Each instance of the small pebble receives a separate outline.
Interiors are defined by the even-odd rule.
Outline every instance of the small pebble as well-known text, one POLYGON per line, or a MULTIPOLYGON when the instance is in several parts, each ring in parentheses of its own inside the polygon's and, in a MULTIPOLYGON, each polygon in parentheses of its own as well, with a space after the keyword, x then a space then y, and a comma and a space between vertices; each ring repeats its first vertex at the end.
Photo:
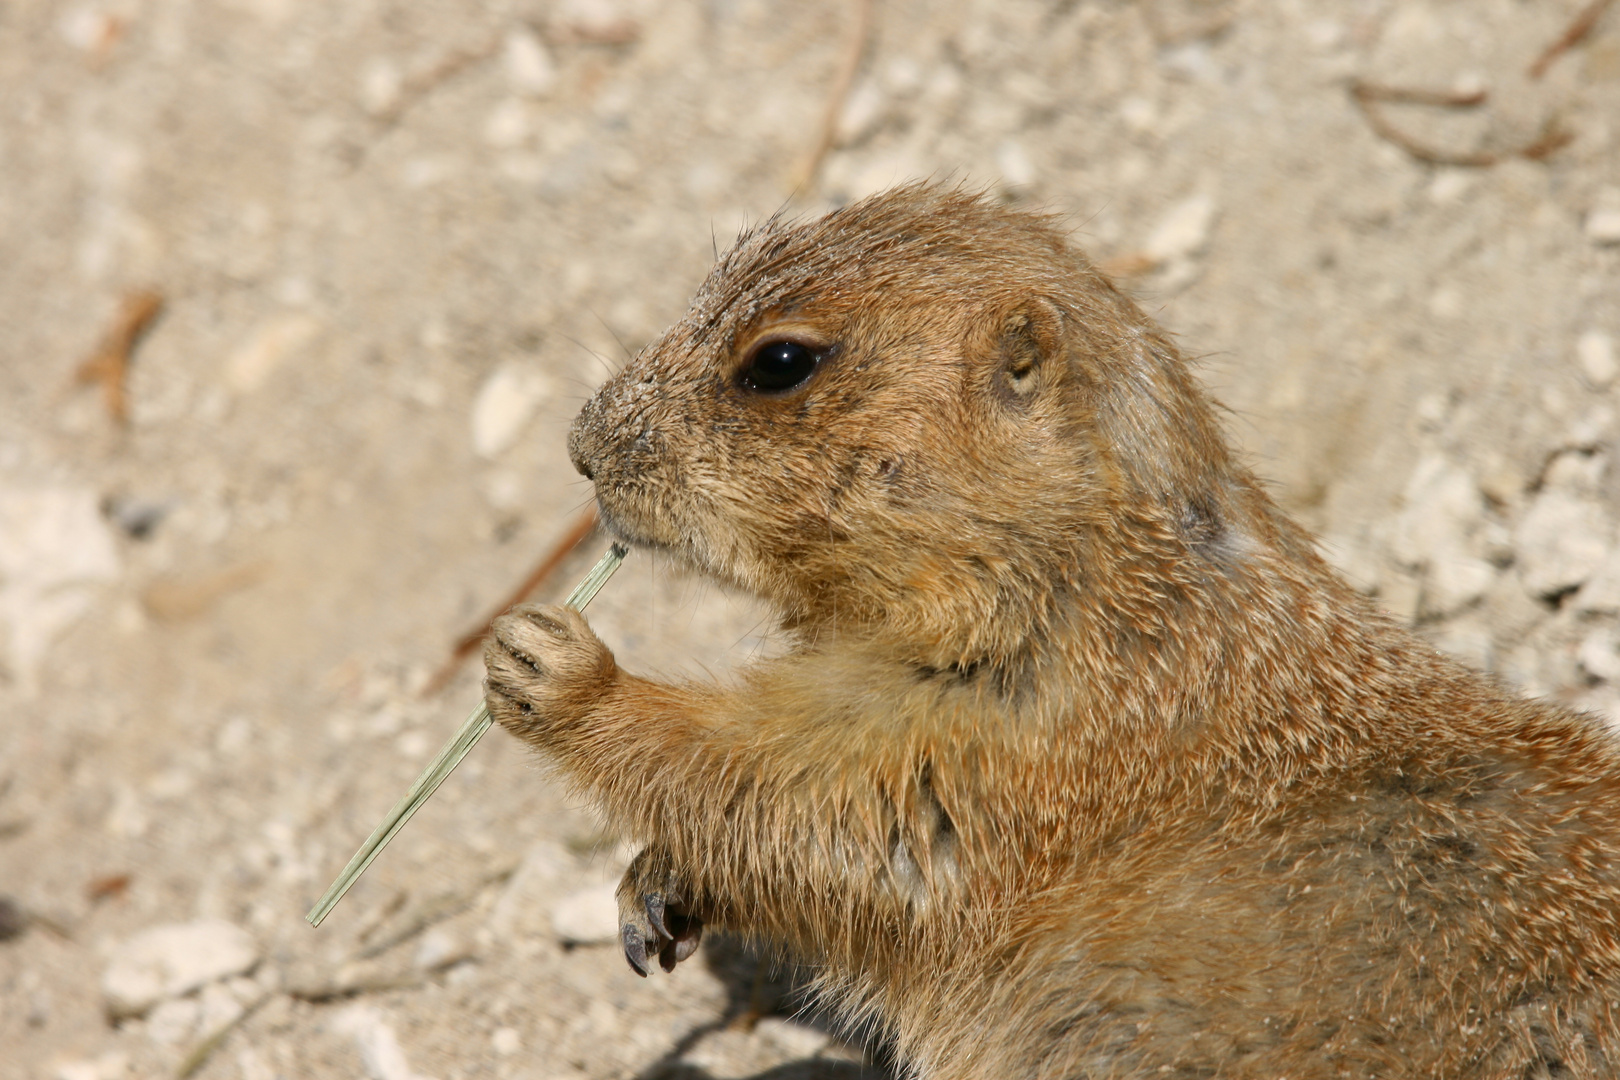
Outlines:
POLYGON ((1577 649, 1577 659, 1581 667, 1591 676, 1606 681, 1620 680, 1620 636, 1612 626, 1602 626, 1589 633, 1577 649))
POLYGON ((1470 605, 1484 596, 1496 579, 1496 569, 1488 562, 1457 550, 1434 556, 1430 564, 1423 597, 1424 607, 1429 614, 1448 615, 1470 605))
POLYGON ((558 939, 566 944, 577 945, 602 944, 618 941, 620 932, 615 884, 605 883, 576 891, 559 900, 552 908, 551 917, 553 932, 558 939))
POLYGON ((223 920, 203 920, 191 923, 162 925, 142 931, 115 948, 102 978, 102 989, 109 1014, 115 1018, 142 1015, 166 998, 178 997, 213 981, 246 972, 259 961, 259 947, 245 931, 223 920))
POLYGON ((469 952, 456 937, 443 929, 435 928, 424 934, 414 955, 413 963, 418 969, 426 971, 437 971, 467 956, 469 952))
POLYGON ((1601 209, 1592 211, 1587 217, 1584 231, 1588 239, 1600 245, 1620 244, 1620 209, 1601 209))
POLYGON ((104 499, 101 507, 104 514, 125 535, 134 540, 144 540, 149 538, 156 527, 170 511, 171 507, 168 503, 144 500, 124 495, 112 495, 104 499))
POLYGON ((119 579, 122 563, 114 536, 102 516, 97 496, 90 490, 67 487, 0 488, 0 667, 6 667, 26 698, 39 691, 39 676, 48 648, 57 636, 90 610, 100 587, 119 579))
POLYGON ((532 130, 527 106, 521 99, 514 97, 504 100, 495 107, 484 124, 483 133, 486 143, 498 149, 510 149, 521 145, 529 136, 532 130))
POLYGON ((1001 144, 996 153, 996 164, 1007 187, 1014 190, 1022 190, 1030 188, 1034 184, 1037 175, 1035 167, 1022 145, 1017 140, 1009 139, 1001 144))
MULTIPOLYGON (((224 983, 213 983, 204 987, 199 997, 200 1013, 198 1024, 200 1033, 205 1037, 234 1023, 243 1015, 245 1008, 234 989, 224 983)), ((242 979, 232 979, 232 983, 251 981, 242 979)))
POLYGON ((200 1008, 198 1000, 191 997, 179 997, 160 1002, 147 1014, 145 1029, 148 1038, 157 1044, 167 1046, 175 1045, 191 1040, 198 1027, 200 1008))
POLYGON ((475 399, 472 417, 473 448, 482 458, 495 458, 514 443, 536 410, 550 394, 550 383, 539 371, 525 366, 506 365, 497 369, 485 382, 475 399))
POLYGON ((876 81, 868 80, 856 86, 847 99, 837 121, 836 142, 840 145, 856 144, 874 132, 886 114, 887 100, 881 87, 876 81))
POLYGON ((367 66, 361 81, 361 101, 366 111, 374 116, 386 114, 399 104, 403 91, 403 74, 395 63, 382 59, 376 59, 367 66))
POLYGON ((1515 530, 1514 539, 1520 576, 1526 590, 1537 598, 1553 597, 1581 585, 1603 564, 1614 532, 1601 507, 1592 501, 1553 488, 1538 495, 1515 530))
POLYGON ((260 324, 246 340, 230 355, 225 364, 225 383, 235 393, 247 393, 258 389, 268 381, 271 375, 308 346, 320 330, 320 323, 308 315, 289 314, 274 317, 260 324))
POLYGON ((1216 212, 1215 200, 1206 192, 1184 199, 1166 213, 1146 242, 1143 252, 1156 262, 1166 262, 1198 254, 1207 244, 1216 212))
POLYGON ((1584 584, 1573 600, 1577 612, 1584 614, 1620 614, 1620 548, 1611 551, 1604 562, 1584 584))
POLYGON ((1590 384, 1597 389, 1606 389, 1620 372, 1620 362, 1617 362, 1614 340, 1608 333, 1598 329, 1588 329, 1578 339, 1576 345, 1577 359, 1582 372, 1590 384))
POLYGON ((520 1034, 516 1029, 509 1027, 502 1027, 495 1030, 492 1035, 492 1046, 495 1052, 502 1056, 509 1056, 521 1050, 522 1044, 520 1034))
POLYGON ((626 5, 619 0, 564 0, 553 8, 551 23, 585 40, 606 43, 622 43, 636 39, 640 32, 639 24, 631 17, 626 5))
POLYGON ((545 45, 533 31, 524 27, 509 32, 505 38, 502 57, 503 65, 509 85, 514 92, 529 97, 542 97, 554 87, 557 75, 555 65, 545 45))
POLYGON ((773 1042, 792 1058, 807 1058, 816 1056, 831 1040, 827 1033, 814 1027, 777 1017, 765 1017, 758 1022, 755 1029, 757 1034, 773 1042))
POLYGON ((372 1006, 354 1005, 334 1018, 333 1026, 339 1033, 348 1034, 353 1038, 367 1076, 372 1080, 419 1080, 410 1068, 394 1031, 383 1019, 381 1011, 372 1006))
POLYGON ((128 1055, 114 1050, 92 1060, 82 1060, 63 1062, 55 1067, 54 1080, 118 1080, 128 1073, 128 1055))

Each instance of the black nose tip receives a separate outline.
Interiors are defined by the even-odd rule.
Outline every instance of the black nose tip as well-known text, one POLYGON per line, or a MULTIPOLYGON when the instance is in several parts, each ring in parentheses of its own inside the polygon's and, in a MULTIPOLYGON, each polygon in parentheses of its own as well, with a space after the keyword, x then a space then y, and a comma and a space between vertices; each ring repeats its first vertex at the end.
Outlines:
POLYGON ((588 459, 586 445, 588 438, 585 428, 586 412, 582 412, 571 427, 568 440, 568 449, 571 462, 577 471, 588 480, 594 480, 593 471, 588 459))

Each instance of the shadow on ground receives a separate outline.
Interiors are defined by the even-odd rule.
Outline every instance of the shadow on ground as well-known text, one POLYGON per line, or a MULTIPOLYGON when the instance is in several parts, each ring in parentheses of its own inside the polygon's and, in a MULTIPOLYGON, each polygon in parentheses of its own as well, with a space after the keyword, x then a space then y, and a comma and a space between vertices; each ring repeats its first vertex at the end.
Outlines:
POLYGON ((701 952, 709 969, 727 989, 727 1005, 721 1019, 693 1030, 666 1054, 638 1075, 636 1080, 715 1080, 708 1070, 681 1059, 707 1036, 732 1026, 750 1026, 767 1017, 780 1017, 821 1030, 864 1055, 862 1061, 819 1057, 790 1062, 751 1075, 742 1080, 894 1080, 899 1075, 887 1045, 880 1039, 862 1040, 834 1024, 816 999, 807 968, 778 958, 731 935, 719 934, 706 938, 701 952))

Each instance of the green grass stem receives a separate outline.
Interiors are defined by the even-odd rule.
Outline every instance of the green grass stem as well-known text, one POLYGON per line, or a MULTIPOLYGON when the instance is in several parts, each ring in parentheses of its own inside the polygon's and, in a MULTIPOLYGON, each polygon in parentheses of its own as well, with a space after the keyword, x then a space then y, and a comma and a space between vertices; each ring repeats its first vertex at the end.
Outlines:
MULTIPOLYGON (((306 915, 306 920, 315 928, 320 924, 377 856, 444 781, 491 726, 492 717, 482 701, 413 784, 409 790, 365 841, 319 900, 306 915)), ((621 564, 628 550, 616 541, 565 601, 566 606, 582 611, 621 564)))

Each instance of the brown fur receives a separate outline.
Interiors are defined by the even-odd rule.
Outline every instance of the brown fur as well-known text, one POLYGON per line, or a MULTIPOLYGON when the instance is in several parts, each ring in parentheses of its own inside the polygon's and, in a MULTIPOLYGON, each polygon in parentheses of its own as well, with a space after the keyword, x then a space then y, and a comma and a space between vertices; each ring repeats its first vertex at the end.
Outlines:
POLYGON ((576 613, 534 607, 501 620, 487 654, 491 710, 646 847, 622 888, 629 952, 644 944, 669 965, 692 950, 699 919, 753 933, 814 964, 850 1016, 880 1023, 920 1078, 1620 1076, 1620 747, 1598 720, 1518 697, 1424 645, 1340 581, 1227 448, 1211 406, 1170 339, 1045 221, 956 191, 911 186, 802 224, 773 220, 742 239, 714 270, 685 317, 606 384, 576 420, 570 446, 610 529, 774 603, 795 647, 726 684, 659 684, 624 673, 576 613), (790 337, 827 353, 806 384, 778 395, 752 392, 737 379, 753 344, 790 337))

